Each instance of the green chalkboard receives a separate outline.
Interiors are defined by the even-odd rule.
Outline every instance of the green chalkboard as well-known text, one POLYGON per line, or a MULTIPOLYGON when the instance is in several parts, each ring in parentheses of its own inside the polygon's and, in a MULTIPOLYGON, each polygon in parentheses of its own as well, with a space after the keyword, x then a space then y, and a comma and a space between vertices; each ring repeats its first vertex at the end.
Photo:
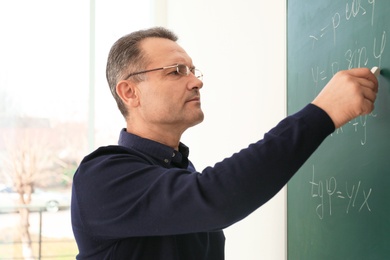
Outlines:
POLYGON ((390 259, 390 71, 390 0, 287 0, 287 102, 288 114, 294 113, 313 100, 320 91, 337 71, 357 67, 368 67, 379 66, 382 70, 379 76, 379 91, 374 112, 366 116, 362 116, 338 129, 324 141, 322 145, 304 165, 288 184, 288 224, 288 260, 382 259, 390 259))

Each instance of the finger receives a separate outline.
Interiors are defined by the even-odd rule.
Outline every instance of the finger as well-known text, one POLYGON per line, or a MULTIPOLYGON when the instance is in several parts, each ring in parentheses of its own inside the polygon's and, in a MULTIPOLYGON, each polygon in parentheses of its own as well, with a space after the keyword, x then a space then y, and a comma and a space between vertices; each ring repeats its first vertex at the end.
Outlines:
POLYGON ((377 96, 377 92, 373 91, 372 89, 366 88, 363 87, 362 89, 363 97, 373 103, 375 102, 377 96))
POLYGON ((363 78, 375 83, 377 82, 377 78, 371 70, 367 68, 353 68, 346 71, 347 72, 352 76, 358 78, 363 78))
POLYGON ((378 91, 378 82, 376 77, 374 76, 375 77, 371 79, 363 78, 358 78, 358 82, 362 87, 370 89, 373 91, 377 93, 378 91))
POLYGON ((375 77, 371 71, 367 68, 353 68, 348 70, 347 70, 350 74, 351 75, 357 77, 370 79, 369 78, 375 77))
POLYGON ((362 110, 363 108, 363 113, 362 113, 363 115, 370 114, 374 109, 374 102, 371 101, 367 99, 365 99, 365 100, 362 110))
POLYGON ((364 77, 364 78, 373 83, 374 83, 373 88, 377 93, 378 89, 378 79, 372 71, 367 68, 365 68, 368 72, 366 77, 364 77))
POLYGON ((363 98, 367 99, 372 102, 373 102, 376 100, 376 96, 378 91, 378 86, 376 82, 373 82, 364 78, 357 78, 356 81, 356 86, 358 90, 363 96, 363 98))

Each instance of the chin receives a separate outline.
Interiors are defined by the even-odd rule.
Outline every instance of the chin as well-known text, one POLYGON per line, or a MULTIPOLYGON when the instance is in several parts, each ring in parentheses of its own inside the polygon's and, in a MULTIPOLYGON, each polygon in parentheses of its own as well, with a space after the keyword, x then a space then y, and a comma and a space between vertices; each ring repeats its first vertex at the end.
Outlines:
POLYGON ((197 119, 198 120, 194 120, 194 122, 192 126, 194 126, 202 122, 203 122, 204 118, 204 115, 202 111, 201 113, 197 119))
POLYGON ((204 118, 204 115, 202 111, 200 112, 195 115, 193 115, 191 119, 186 120, 188 124, 188 127, 191 127, 196 125, 202 122, 203 122, 204 118))

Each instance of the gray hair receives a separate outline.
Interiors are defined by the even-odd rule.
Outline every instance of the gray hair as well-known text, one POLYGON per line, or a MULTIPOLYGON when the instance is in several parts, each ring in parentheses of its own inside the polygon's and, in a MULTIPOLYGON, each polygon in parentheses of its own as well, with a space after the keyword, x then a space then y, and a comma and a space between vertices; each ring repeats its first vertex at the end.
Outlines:
MULTIPOLYGON (((145 69, 149 62, 147 55, 140 47, 140 42, 147 38, 165 38, 176 42, 179 38, 171 31, 162 27, 154 27, 149 29, 136 31, 122 37, 114 43, 109 53, 106 68, 106 76, 110 90, 115 100, 120 111, 125 118, 127 117, 128 113, 126 106, 116 92, 116 86, 119 81, 125 79, 126 76, 132 73, 145 69)), ((132 77, 131 80, 137 83, 145 80, 145 74, 140 74, 132 77)))

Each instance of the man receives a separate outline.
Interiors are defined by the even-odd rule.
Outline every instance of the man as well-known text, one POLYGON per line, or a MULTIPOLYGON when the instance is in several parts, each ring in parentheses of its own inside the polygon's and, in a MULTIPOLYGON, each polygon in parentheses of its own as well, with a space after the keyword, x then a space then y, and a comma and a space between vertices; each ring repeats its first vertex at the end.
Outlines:
POLYGON ((328 135, 341 126, 357 116, 369 113, 373 110, 378 84, 375 76, 366 68, 354 69, 337 73, 313 102, 297 113, 286 118, 260 140, 214 166, 197 172, 188 158, 188 148, 180 142, 181 136, 186 129, 203 121, 199 91, 203 86, 201 73, 195 68, 190 57, 176 42, 177 38, 173 33, 163 28, 152 28, 130 34, 118 40, 111 49, 107 65, 107 78, 112 93, 128 125, 120 133, 118 146, 102 147, 84 158, 75 174, 72 193, 72 224, 79 251, 78 259, 210 259, 215 260, 224 259, 224 228, 244 218, 270 199, 281 189, 328 135))

